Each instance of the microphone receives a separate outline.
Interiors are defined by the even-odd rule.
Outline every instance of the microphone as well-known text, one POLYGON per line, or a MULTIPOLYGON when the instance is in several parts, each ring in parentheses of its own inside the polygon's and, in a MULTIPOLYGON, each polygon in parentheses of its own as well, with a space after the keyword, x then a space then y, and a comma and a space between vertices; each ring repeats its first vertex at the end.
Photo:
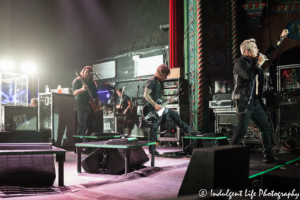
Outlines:
POLYGON ((102 75, 100 73, 92 72, 89 73, 92 75, 102 75))
MULTIPOLYGON (((259 53, 258 52, 258 56, 262 55, 264 58, 264 59, 268 59, 267 56, 263 55, 265 54, 259 53)), ((272 62, 271 62, 268 60, 264 61, 268 63, 269 63, 271 67, 273 66, 272 62)))

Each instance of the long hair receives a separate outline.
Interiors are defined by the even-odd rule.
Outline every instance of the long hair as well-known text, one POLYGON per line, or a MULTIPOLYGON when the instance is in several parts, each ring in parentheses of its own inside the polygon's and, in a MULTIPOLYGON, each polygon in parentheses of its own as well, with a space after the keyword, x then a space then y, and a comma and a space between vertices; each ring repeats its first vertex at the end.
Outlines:
MULTIPOLYGON (((85 71, 87 70, 91 70, 91 72, 93 72, 93 68, 90 66, 86 66, 81 70, 80 75, 83 77, 85 71)), ((94 78, 92 75, 91 75, 89 80, 87 80, 87 83, 94 82, 97 87, 96 81, 95 83, 94 78)), ((82 77, 79 76, 75 78, 72 83, 73 84, 76 79, 80 79, 82 77)))
POLYGON ((163 64, 161 64, 157 69, 155 75, 156 76, 160 76, 158 77, 164 76, 168 76, 170 74, 170 70, 167 65, 163 64))

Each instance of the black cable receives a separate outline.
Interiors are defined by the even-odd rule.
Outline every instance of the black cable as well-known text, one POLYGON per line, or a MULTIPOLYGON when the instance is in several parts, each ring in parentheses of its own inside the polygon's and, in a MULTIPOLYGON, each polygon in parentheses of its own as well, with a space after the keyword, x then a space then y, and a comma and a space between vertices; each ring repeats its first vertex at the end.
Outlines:
MULTIPOLYGON (((164 131, 159 133, 162 134, 163 134, 169 130, 170 130, 171 126, 175 125, 174 124, 174 122, 164 131)), ((179 132, 179 134, 180 134, 180 133, 179 132)))

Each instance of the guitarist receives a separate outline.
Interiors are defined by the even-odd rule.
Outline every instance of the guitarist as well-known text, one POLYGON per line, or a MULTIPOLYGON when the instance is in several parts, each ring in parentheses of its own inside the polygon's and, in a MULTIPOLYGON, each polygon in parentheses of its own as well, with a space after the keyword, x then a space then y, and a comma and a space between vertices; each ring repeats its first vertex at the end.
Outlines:
POLYGON ((96 107, 99 107, 99 100, 97 94, 96 83, 93 78, 93 77, 94 76, 89 73, 93 72, 93 68, 90 66, 85 66, 81 71, 80 73, 81 77, 80 76, 74 79, 73 83, 72 84, 73 94, 75 97, 77 113, 78 123, 79 123, 77 131, 77 135, 89 135, 93 132, 94 127, 95 115, 92 110, 91 106, 89 105, 90 97, 88 90, 89 89, 92 95, 95 100, 96 107), (86 86, 83 82, 86 82, 87 84, 86 86), (85 134, 86 128, 87 130, 86 134, 85 134), (85 81, 80 78, 82 77, 85 81))
POLYGON ((124 114, 124 122, 123 120, 125 127, 126 125, 127 134, 130 135, 131 133, 131 129, 134 127, 133 120, 129 118, 130 110, 132 107, 132 102, 129 96, 125 95, 123 90, 122 88, 118 88, 116 92, 118 96, 117 102, 116 109, 120 110, 120 113, 118 114, 124 114))
MULTIPOLYGON (((148 102, 150 104, 154 107, 154 109, 158 111, 162 109, 162 107, 155 102, 159 99, 160 99, 164 101, 168 100, 162 95, 163 82, 167 77, 170 73, 170 71, 167 65, 163 64, 157 68, 155 75, 151 77, 147 80, 145 89, 144 93, 144 97, 148 102)), ((167 115, 166 117, 167 121, 170 117, 171 118, 177 126, 181 128, 186 133, 189 135, 193 135, 197 133, 194 131, 183 121, 181 119, 177 112, 170 109, 168 109, 167 115)), ((151 124, 150 127, 150 132, 148 138, 149 142, 156 142, 157 140, 157 136, 159 124, 151 124)), ((149 151, 150 155, 154 151, 155 155, 159 155, 159 152, 156 151, 156 145, 151 145, 153 146, 149 146, 149 151)), ((169 98, 170 103, 173 103, 173 99, 169 98)))

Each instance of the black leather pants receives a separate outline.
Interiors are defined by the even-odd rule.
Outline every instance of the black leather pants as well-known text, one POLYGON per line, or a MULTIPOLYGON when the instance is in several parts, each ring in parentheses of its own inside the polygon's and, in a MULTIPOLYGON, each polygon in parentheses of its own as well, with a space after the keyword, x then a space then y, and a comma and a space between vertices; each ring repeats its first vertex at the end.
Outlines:
POLYGON ((261 132, 263 147, 263 154, 267 157, 273 156, 272 149, 272 144, 271 140, 272 136, 271 137, 272 130, 267 118, 266 114, 258 99, 256 99, 254 103, 253 109, 249 109, 246 113, 237 115, 237 119, 238 123, 236 131, 231 140, 230 144, 233 145, 239 145, 247 132, 248 125, 250 119, 258 126, 261 132))

